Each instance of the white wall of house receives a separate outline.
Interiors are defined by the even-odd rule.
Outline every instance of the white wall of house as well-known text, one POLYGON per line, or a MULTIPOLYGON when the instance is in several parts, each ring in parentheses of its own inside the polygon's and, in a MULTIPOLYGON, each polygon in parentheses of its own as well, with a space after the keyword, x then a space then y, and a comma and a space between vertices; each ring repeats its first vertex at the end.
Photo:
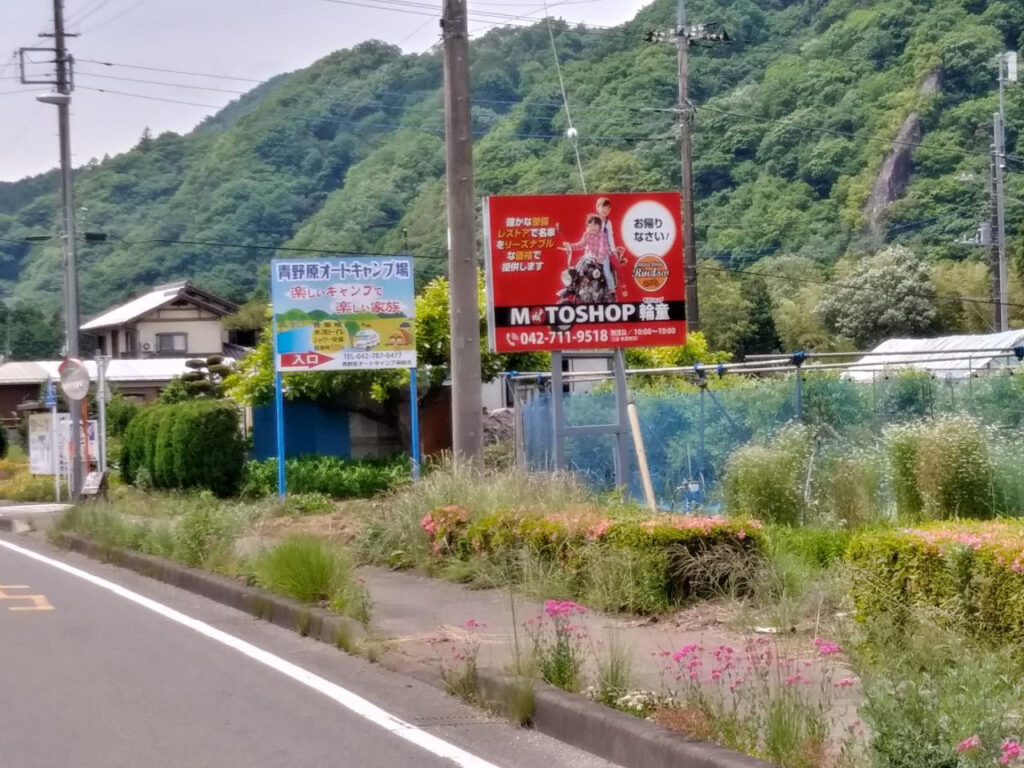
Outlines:
POLYGON ((137 326, 139 350, 143 356, 151 354, 175 354, 180 351, 183 355, 220 354, 223 348, 223 335, 220 320, 195 320, 186 322, 169 320, 159 321, 140 321, 137 326), (187 347, 183 350, 159 350, 157 334, 185 334, 187 347))

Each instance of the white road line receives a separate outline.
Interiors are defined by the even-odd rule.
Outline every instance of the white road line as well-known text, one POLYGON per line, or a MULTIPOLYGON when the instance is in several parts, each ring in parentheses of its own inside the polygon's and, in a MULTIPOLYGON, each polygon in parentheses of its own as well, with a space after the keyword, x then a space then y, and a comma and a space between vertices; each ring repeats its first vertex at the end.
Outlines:
POLYGON ((110 581, 25 548, 0 539, 0 546, 45 564, 100 587, 212 639, 330 698, 349 710, 395 735, 435 755, 452 761, 463 768, 500 768, 494 764, 473 755, 396 717, 356 694, 315 674, 241 639, 110 581))

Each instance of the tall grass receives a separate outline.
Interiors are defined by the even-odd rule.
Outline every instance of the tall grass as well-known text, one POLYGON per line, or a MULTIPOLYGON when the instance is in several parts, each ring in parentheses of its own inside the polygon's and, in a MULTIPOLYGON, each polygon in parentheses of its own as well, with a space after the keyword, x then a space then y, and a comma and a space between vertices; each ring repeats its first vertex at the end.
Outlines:
POLYGON ((1020 739, 1024 712, 1024 671, 1019 648, 995 648, 972 640, 951 627, 955 624, 940 613, 915 611, 902 628, 882 621, 869 624, 853 655, 854 665, 863 683, 864 702, 859 711, 868 727, 870 764, 890 768, 917 768, 921 766, 963 766, 1000 765, 1001 745, 1006 739, 1020 739), (963 755, 957 754, 957 745, 973 736, 979 743, 963 755))
POLYGON ((308 535, 295 535, 250 559, 246 566, 256 583, 263 588, 309 603, 322 603, 341 613, 357 618, 365 623, 369 620, 370 602, 366 589, 355 577, 352 559, 346 551, 317 537, 308 535))

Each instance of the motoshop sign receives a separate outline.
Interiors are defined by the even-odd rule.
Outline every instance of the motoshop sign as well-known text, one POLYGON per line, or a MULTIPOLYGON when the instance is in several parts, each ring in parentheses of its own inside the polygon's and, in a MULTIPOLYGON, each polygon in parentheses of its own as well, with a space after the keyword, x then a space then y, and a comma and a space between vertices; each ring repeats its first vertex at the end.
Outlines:
POLYGON ((490 349, 495 352, 548 351, 646 346, 672 346, 686 344, 685 300, 680 196, 676 193, 514 196, 485 198, 484 208, 490 349))
POLYGON ((290 372, 411 368, 416 366, 413 269, 411 259, 406 257, 358 258, 304 260, 272 260, 271 276, 275 342, 275 371, 290 372))

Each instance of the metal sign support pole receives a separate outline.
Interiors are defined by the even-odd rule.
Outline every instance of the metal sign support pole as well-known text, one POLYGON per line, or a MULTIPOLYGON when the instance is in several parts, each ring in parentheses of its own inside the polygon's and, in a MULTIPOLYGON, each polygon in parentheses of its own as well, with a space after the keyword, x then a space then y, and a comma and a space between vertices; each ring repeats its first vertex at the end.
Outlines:
POLYGON ((614 371, 616 386, 617 435, 616 458, 615 468, 617 486, 625 492, 628 488, 629 482, 629 452, 630 428, 628 410, 629 401, 626 378, 626 366, 624 349, 620 348, 615 350, 614 357, 614 371))
POLYGON ((421 463, 420 450, 418 395, 418 382, 417 369, 413 366, 410 370, 410 418, 412 477, 414 482, 418 482, 420 478, 420 467, 421 463))
POLYGON ((553 429, 553 446, 554 468, 559 471, 566 468, 565 452, 565 425, 563 381, 562 373, 563 355, 559 350, 551 353, 552 376, 551 381, 551 394, 553 429))
POLYGON ((279 498, 283 500, 286 495, 286 471, 285 430, 282 374, 278 371, 275 375, 275 407, 277 462, 278 488, 279 498))
POLYGON ((277 319, 275 314, 272 325, 273 350, 275 371, 275 409, 278 492, 279 498, 283 500, 286 495, 286 456, 283 388, 283 378, 279 368, 278 335, 277 319))
POLYGON ((50 429, 51 465, 54 477, 54 483, 55 499, 56 503, 61 503, 61 476, 60 461, 61 441, 58 426, 58 422, 56 402, 54 401, 50 408, 50 429))
POLYGON ((705 477, 707 473, 706 458, 706 407, 707 385, 706 380, 702 377, 700 381, 700 410, 699 433, 699 452, 698 471, 702 486, 705 477))
POLYGON ((97 396, 98 418, 97 446, 98 450, 98 471, 105 473, 107 469, 106 407, 106 366, 109 358, 99 355, 96 359, 98 374, 97 396))

